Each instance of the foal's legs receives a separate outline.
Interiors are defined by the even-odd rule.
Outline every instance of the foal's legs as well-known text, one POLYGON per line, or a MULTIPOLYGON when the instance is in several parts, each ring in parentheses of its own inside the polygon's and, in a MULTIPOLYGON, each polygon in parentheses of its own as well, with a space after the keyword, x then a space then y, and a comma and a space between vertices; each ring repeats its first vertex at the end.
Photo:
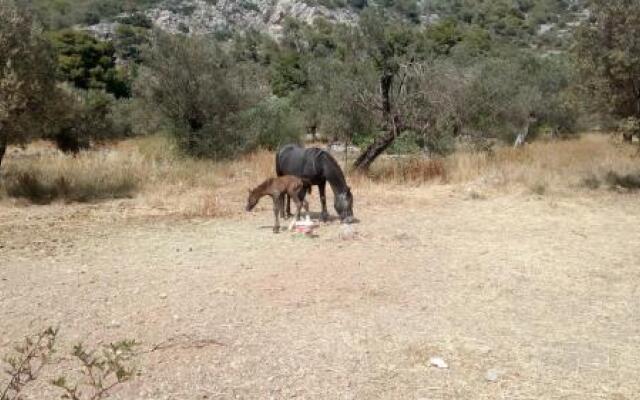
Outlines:
POLYGON ((272 195, 274 206, 273 204, 274 211, 275 223, 273 228, 273 232, 275 233, 279 233, 280 228, 279 219, 279 215, 282 207, 281 206, 282 203, 280 195, 274 195, 273 197, 272 195))
POLYGON ((280 208, 279 210, 281 218, 285 219, 286 218, 285 211, 285 204, 286 200, 285 200, 287 195, 288 194, 284 193, 280 196, 279 200, 280 204, 280 208))
POLYGON ((326 181, 321 181, 318 185, 321 203, 322 207, 321 216, 322 221, 325 222, 328 220, 328 215, 326 203, 325 189, 326 187, 326 181))
POLYGON ((286 199, 286 217, 288 218, 292 216, 291 209, 291 196, 287 194, 285 194, 286 199))

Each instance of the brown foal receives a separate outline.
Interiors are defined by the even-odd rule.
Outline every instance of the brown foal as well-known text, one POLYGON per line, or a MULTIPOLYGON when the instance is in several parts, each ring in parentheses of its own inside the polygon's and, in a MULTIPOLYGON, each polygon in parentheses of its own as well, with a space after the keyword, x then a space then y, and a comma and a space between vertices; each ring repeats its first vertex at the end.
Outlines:
POLYGON ((275 224, 273 230, 274 233, 279 233, 280 228, 279 217, 280 213, 284 208, 284 196, 286 193, 295 204, 297 209, 296 214, 296 219, 300 218, 301 207, 304 207, 306 212, 309 212, 308 202, 304 198, 310 186, 304 182, 300 177, 289 175, 272 178, 269 178, 255 188, 249 191, 249 195, 247 200, 246 211, 251 211, 256 205, 261 198, 268 195, 272 197, 275 220, 275 224))

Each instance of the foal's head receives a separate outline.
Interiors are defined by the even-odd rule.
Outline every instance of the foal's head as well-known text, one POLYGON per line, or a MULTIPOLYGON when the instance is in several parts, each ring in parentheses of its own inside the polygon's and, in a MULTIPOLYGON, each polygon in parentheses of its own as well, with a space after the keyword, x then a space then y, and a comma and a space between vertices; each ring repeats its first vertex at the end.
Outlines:
POLYGON ((253 189, 248 190, 249 194, 248 195, 246 207, 245 206, 246 211, 251 211, 257 204, 261 197, 268 194, 270 190, 271 184, 272 186, 274 179, 270 178, 264 181, 259 185, 253 189))
POLYGON ((260 198, 260 196, 258 196, 257 191, 256 189, 253 190, 249 189, 248 192, 248 196, 247 200, 246 207, 245 206, 246 211, 251 211, 257 204, 260 198))

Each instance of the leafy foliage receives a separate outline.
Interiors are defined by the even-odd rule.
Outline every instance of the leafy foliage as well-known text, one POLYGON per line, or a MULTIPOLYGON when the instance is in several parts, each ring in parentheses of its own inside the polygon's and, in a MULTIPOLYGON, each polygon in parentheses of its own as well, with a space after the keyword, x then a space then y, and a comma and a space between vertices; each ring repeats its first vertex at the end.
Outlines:
POLYGON ((270 97, 257 104, 256 106, 242 112, 239 117, 240 121, 239 127, 250 140, 252 147, 258 147, 273 150, 284 144, 299 142, 301 133, 303 130, 302 121, 300 112, 295 110, 290 104, 288 100, 275 97, 270 97))
POLYGON ((22 343, 15 348, 15 355, 5 357, 4 360, 6 367, 5 371, 9 376, 9 381, 0 394, 0 400, 16 400, 20 399, 21 393, 26 386, 37 379, 39 373, 42 369, 49 361, 54 352, 54 348, 58 330, 53 328, 48 328, 37 334, 31 336, 27 336, 22 343))
MULTIPOLYGON (((48 26, 57 28, 81 21, 116 20, 120 23, 112 42, 104 42, 79 31, 63 30, 50 34, 57 50, 59 77, 72 83, 83 92, 62 90, 72 107, 65 111, 59 109, 49 136, 63 141, 75 137, 76 144, 160 127, 172 133, 183 153, 199 157, 229 157, 257 146, 273 148, 284 142, 296 141, 305 130, 328 139, 356 142, 367 147, 356 164, 365 168, 382 152, 412 150, 441 155, 453 151, 460 140, 483 140, 497 137, 510 142, 526 128, 532 139, 537 132, 565 133, 574 130, 578 113, 577 100, 570 88, 575 84, 571 61, 563 52, 545 50, 565 47, 569 36, 560 33, 579 17, 584 1, 548 0, 424 0, 371 0, 365 1, 307 0, 328 8, 349 7, 361 17, 356 25, 345 25, 318 18, 310 24, 285 16, 278 41, 256 31, 230 32, 208 36, 171 35, 150 31, 151 22, 142 11, 158 1, 120 2, 113 0, 56 0, 45 5, 41 0, 31 0, 32 6, 46 18, 48 26), (117 100, 104 92, 120 97, 133 96, 132 100, 117 100), (127 82, 135 78, 135 90, 131 93, 127 82), (64 15, 65 23, 50 22, 64 15), (140 129, 142 121, 155 121, 140 129)), ((186 15, 194 7, 170 0, 164 6, 186 15)), ((254 2, 242 2, 247 14, 258 11, 254 2)))
MULTIPOLYGON (((60 376, 50 383, 64 391, 60 398, 74 400, 97 400, 109 397, 115 387, 134 378, 137 370, 135 364, 137 354, 135 350, 139 344, 133 340, 122 340, 103 347, 100 351, 87 349, 81 344, 76 344, 73 349, 72 356, 78 361, 80 368, 75 371, 79 376, 76 383, 71 384, 66 376, 60 376)), ((23 343, 15 347, 15 354, 4 358, 6 366, 5 372, 9 377, 9 381, 5 387, 0 389, 0 400, 18 400, 22 398, 23 391, 27 385, 39 379, 39 374, 44 367, 53 362, 52 357, 55 352, 56 339, 59 331, 53 328, 48 328, 39 333, 26 337, 23 343)))
POLYGON ((50 109, 55 108, 56 96, 55 77, 50 49, 39 28, 27 11, 19 7, 11 0, 0 0, 0 161, 1 163, 7 143, 23 143, 47 129, 47 119, 51 116, 50 109))
POLYGON ((593 99, 592 105, 596 109, 605 110, 619 118, 635 117, 640 119, 640 44, 637 39, 640 34, 640 0, 614 0, 610 1, 594 0, 592 11, 592 17, 583 23, 577 32, 574 50, 583 84, 582 89, 588 98, 593 99))
POLYGON ((60 376, 51 383, 65 391, 63 398, 74 400, 98 400, 107 397, 112 389, 121 384, 132 379, 135 375, 136 369, 133 363, 135 356, 135 347, 139 344, 132 340, 124 340, 105 346, 102 351, 88 350, 81 344, 74 345, 72 355, 81 364, 81 378, 75 383, 70 383, 68 377, 60 376))
POLYGON ((50 29, 57 30, 70 27, 79 24, 91 25, 105 20, 113 18, 124 12, 134 13, 138 11, 142 11, 160 2, 162 0, 139 0, 133 1, 111 0, 20 0, 24 3, 28 3, 42 22, 50 29))
POLYGON ((83 89, 103 89, 117 97, 124 97, 129 95, 129 87, 124 74, 115 67, 115 48, 111 42, 99 41, 86 33, 74 30, 68 29, 56 32, 52 36, 52 42, 58 54, 58 66, 61 79, 71 82, 77 87, 83 89))
POLYGON ((156 106, 170 124, 172 131, 178 139, 180 147, 188 154, 200 157, 227 157, 247 148, 250 142, 246 132, 240 131, 240 113, 256 104, 260 98, 257 94, 261 87, 255 85, 259 77, 252 68, 244 69, 238 65, 231 69, 228 54, 218 46, 201 38, 191 38, 158 34, 155 38, 154 46, 145 62, 147 66, 137 83, 138 93, 150 105, 156 106))

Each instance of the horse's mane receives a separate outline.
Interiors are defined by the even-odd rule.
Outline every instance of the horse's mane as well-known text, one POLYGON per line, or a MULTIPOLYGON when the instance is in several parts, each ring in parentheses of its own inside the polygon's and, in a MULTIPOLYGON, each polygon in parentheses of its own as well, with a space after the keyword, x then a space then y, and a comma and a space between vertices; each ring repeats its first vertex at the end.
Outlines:
MULTIPOLYGON (((330 164, 332 168, 332 174, 336 178, 340 180, 342 185, 343 183, 346 187, 346 179, 341 167, 335 158, 326 150, 321 149, 317 156, 318 158, 323 157, 326 161, 326 162, 330 164)), ((330 184, 334 184, 331 181, 330 184)), ((326 178, 330 178, 329 176, 326 178)))

